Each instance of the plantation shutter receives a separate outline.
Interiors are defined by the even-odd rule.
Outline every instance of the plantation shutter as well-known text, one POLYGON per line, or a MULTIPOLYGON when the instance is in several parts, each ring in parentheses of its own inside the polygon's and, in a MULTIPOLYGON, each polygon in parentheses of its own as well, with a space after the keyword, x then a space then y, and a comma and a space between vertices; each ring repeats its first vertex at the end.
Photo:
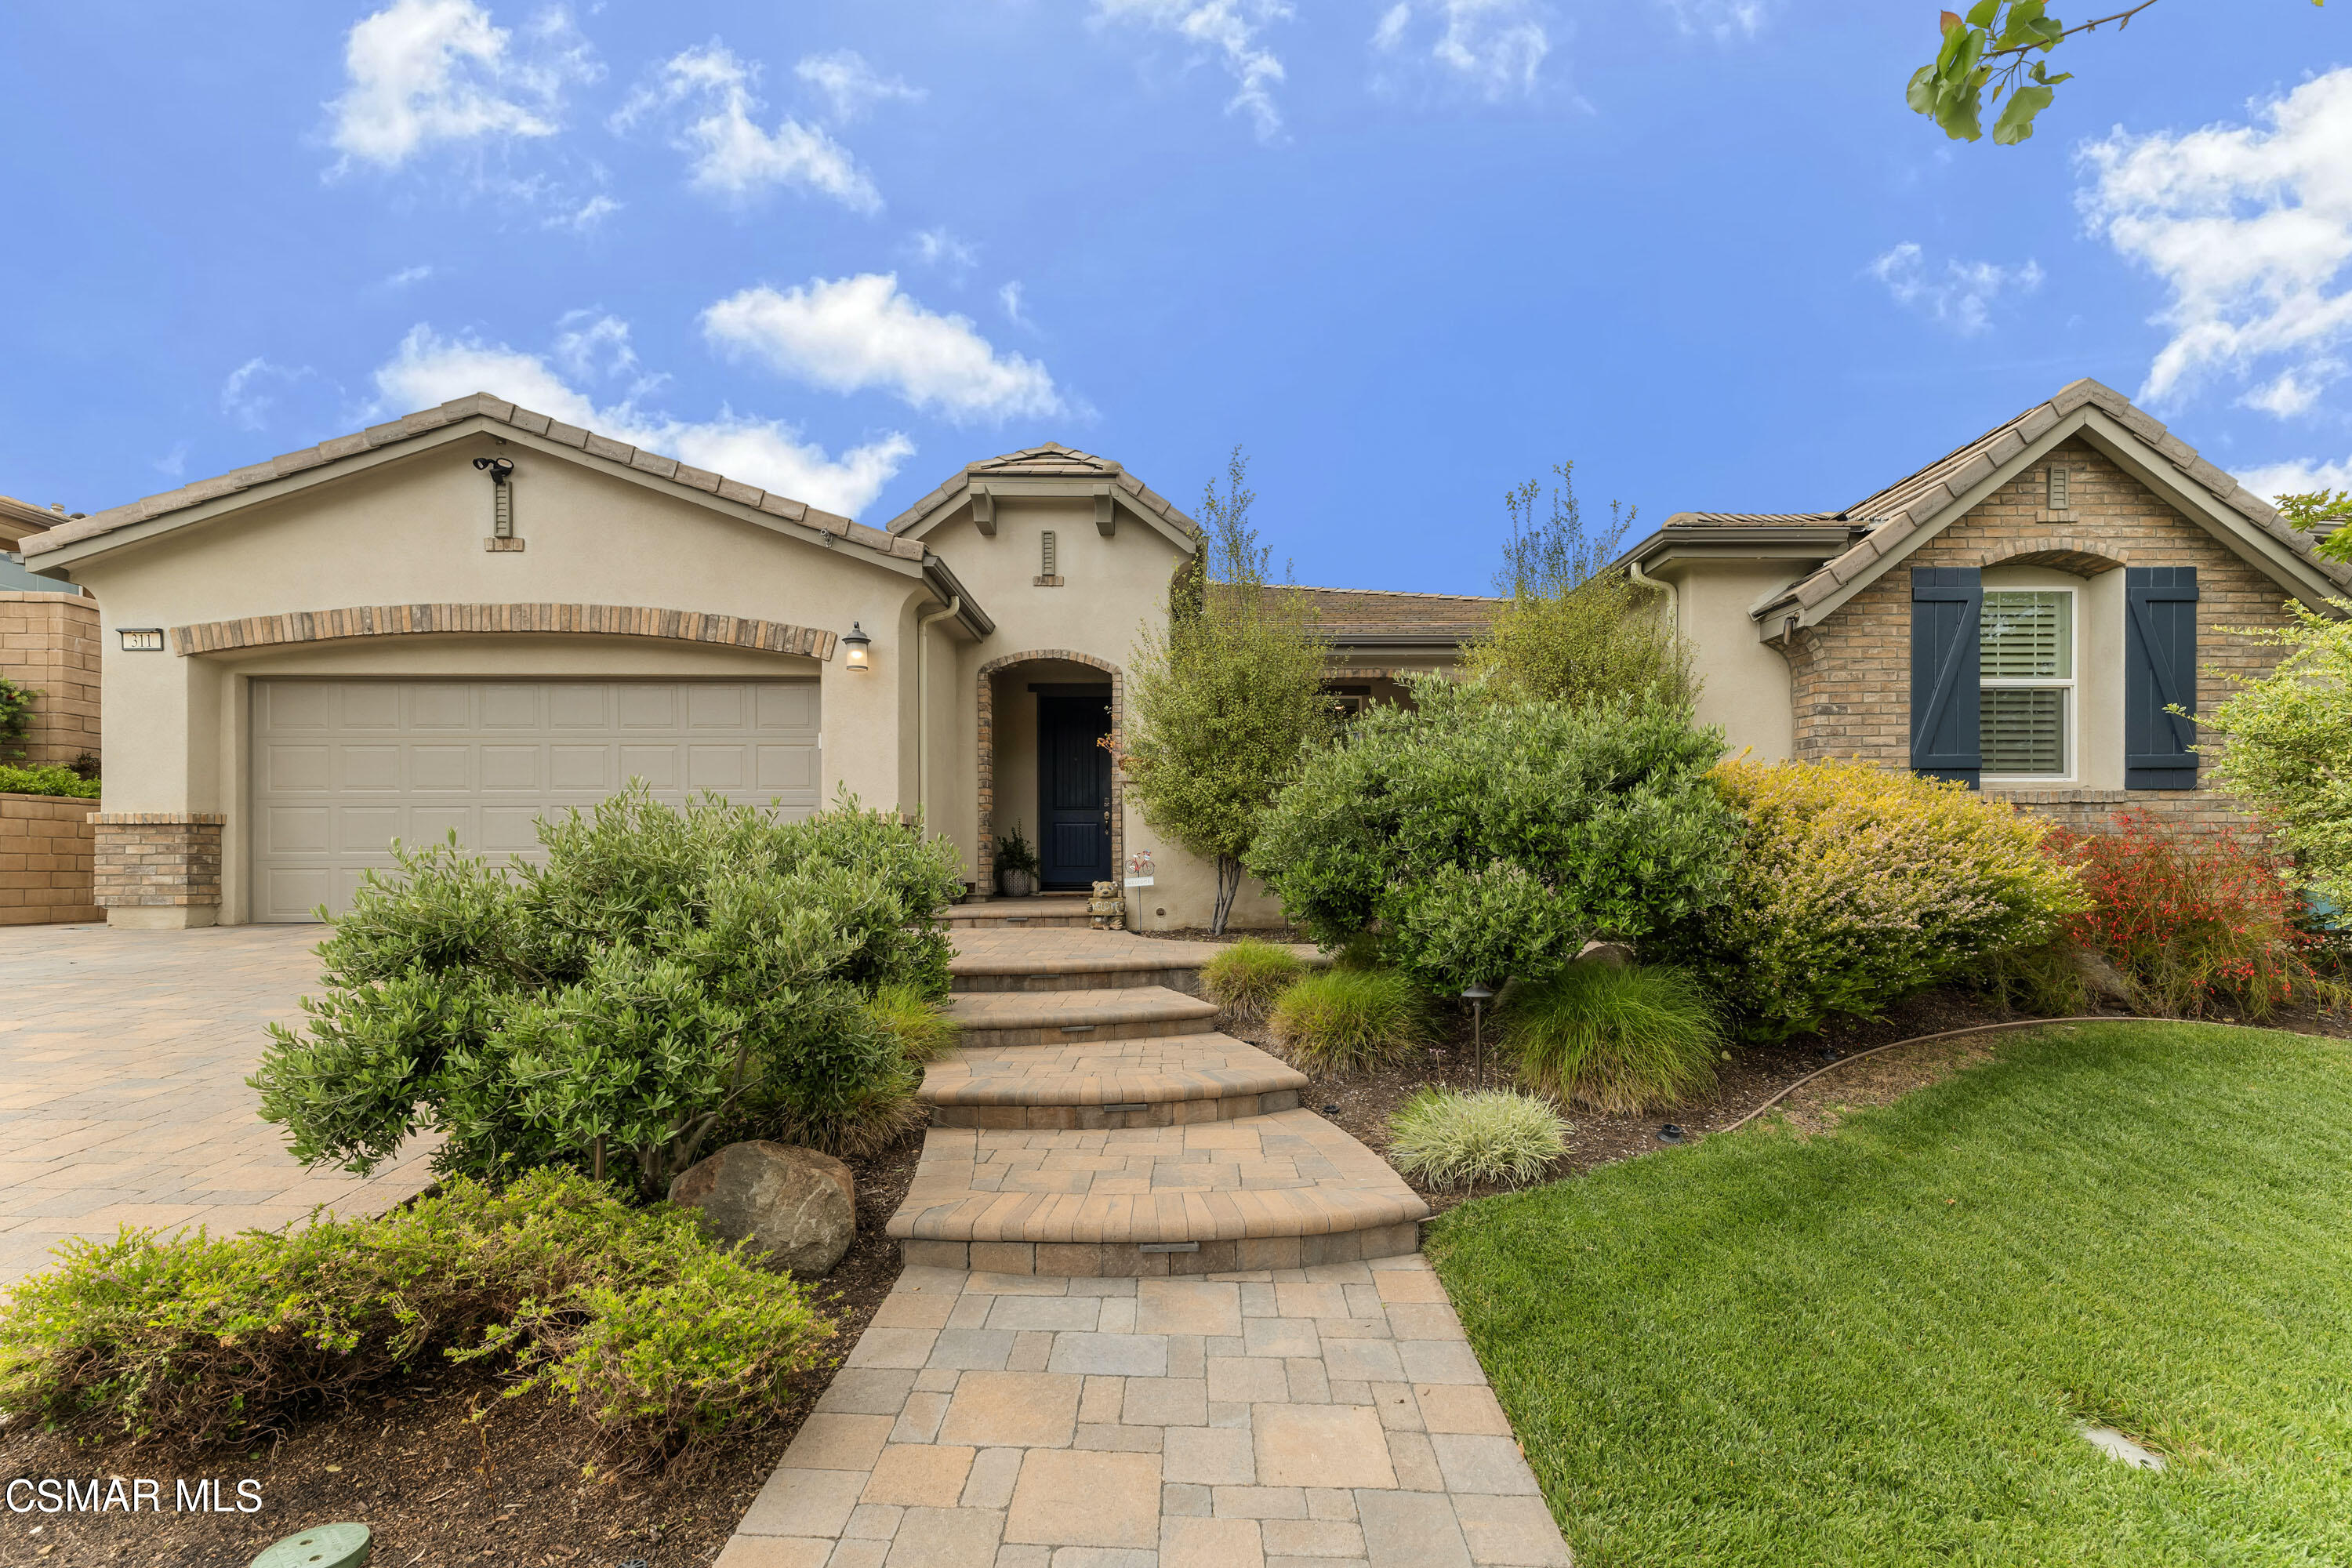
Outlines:
POLYGON ((1979 572, 1974 568, 1913 568, 1911 714, 1911 767, 1924 775, 1977 784, 1980 767, 1979 626, 1982 595, 1979 572))
POLYGON ((2196 728, 2190 719, 2167 711, 2176 704, 2193 716, 2196 710, 2196 607, 2199 596, 2195 567, 2126 567, 2127 608, 2125 699, 2126 789, 2134 790, 2182 790, 2197 788, 2197 756, 2191 750, 2196 728))

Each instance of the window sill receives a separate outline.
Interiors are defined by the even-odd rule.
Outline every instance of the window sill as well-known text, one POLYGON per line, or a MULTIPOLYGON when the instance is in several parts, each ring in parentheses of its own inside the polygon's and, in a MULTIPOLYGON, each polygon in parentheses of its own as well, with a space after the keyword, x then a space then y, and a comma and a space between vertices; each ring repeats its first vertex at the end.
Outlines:
POLYGON ((1033 585, 1040 587, 1058 587, 1064 585, 1064 578, 1058 574, 1053 575, 1040 575, 1033 578, 1033 585))

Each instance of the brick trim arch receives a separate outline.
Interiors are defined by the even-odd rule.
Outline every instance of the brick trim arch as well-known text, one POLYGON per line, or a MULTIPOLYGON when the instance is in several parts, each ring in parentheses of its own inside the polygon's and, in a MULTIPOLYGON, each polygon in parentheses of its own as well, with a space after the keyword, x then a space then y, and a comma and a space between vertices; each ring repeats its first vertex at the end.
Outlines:
MULTIPOLYGON (((992 896, 994 889, 993 765, 993 679, 1000 671, 1021 664, 1042 660, 1058 660, 1081 664, 1108 672, 1111 681, 1113 731, 1124 731, 1124 675, 1119 667, 1095 656, 1069 649, 1038 649, 1008 655, 984 662, 977 672, 977 767, 978 791, 976 868, 978 888, 982 896, 992 896)), ((1111 822, 1111 855, 1114 879, 1123 877, 1124 853, 1123 774, 1114 761, 1110 789, 1111 822)))
POLYGON ((233 649, 351 638, 445 633, 569 633, 652 637, 751 648, 830 661, 838 637, 831 631, 745 617, 652 607, 576 604, 416 604, 354 607, 194 624, 170 628, 173 649, 181 656, 233 649))
POLYGON ((2003 540, 1970 556, 1955 557, 1954 563, 1987 568, 2006 565, 2045 565, 2087 578, 2129 564, 2129 552, 2109 539, 2055 533, 2042 538, 2003 540))

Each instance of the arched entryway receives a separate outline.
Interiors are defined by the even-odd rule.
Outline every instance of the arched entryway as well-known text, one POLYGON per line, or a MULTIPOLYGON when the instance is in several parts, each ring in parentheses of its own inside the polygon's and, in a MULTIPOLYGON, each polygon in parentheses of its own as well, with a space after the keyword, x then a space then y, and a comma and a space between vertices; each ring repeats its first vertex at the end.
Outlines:
POLYGON ((1016 824, 1038 850, 1046 886, 1078 888, 1097 878, 1117 879, 1125 854, 1121 774, 1098 739, 1124 727, 1124 676, 1118 667, 1094 656, 1066 649, 1038 649, 1006 656, 983 663, 977 676, 978 841, 975 869, 983 894, 994 889, 996 848, 1006 829, 1016 824), (1098 818, 1099 843, 1087 840, 1088 816, 1098 818))

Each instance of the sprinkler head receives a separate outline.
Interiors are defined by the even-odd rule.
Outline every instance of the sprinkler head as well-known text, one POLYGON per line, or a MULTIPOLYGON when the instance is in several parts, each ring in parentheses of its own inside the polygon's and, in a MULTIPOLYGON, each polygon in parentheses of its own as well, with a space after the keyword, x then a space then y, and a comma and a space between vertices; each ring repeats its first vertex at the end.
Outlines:
POLYGON ((1683 1128, 1676 1124, 1667 1123, 1661 1127, 1656 1136, 1661 1142, 1668 1143, 1680 1143, 1686 1141, 1687 1135, 1683 1128))

